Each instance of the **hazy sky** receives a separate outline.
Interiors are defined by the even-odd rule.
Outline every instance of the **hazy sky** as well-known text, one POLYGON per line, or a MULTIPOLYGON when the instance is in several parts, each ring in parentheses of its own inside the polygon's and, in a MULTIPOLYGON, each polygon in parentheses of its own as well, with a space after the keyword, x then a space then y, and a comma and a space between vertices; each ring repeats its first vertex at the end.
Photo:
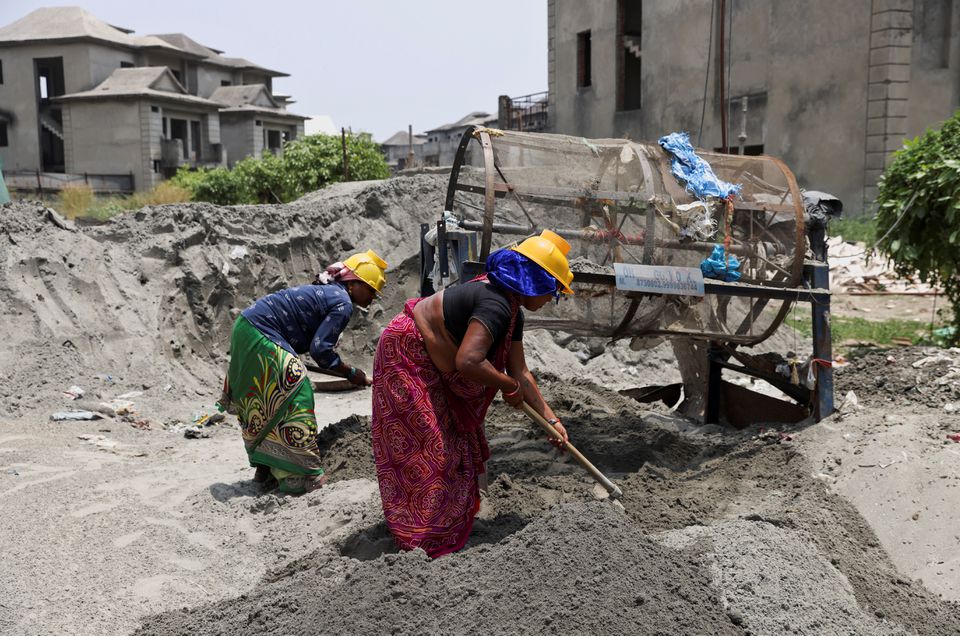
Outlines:
MULTIPOLYGON (((80 5, 105 22, 134 30, 138 34, 182 32, 205 45, 291 75, 274 81, 274 92, 292 95, 296 102, 289 110, 304 115, 330 115, 336 125, 370 131, 379 142, 411 123, 417 132, 456 120, 476 109, 496 113, 498 94, 519 95, 547 90, 547 45, 546 0, 485 0, 476 3, 459 0, 321 0, 308 1, 194 0, 87 0, 80 5)), ((30 0, 0 0, 0 26, 9 24, 37 8, 57 4, 30 0)))

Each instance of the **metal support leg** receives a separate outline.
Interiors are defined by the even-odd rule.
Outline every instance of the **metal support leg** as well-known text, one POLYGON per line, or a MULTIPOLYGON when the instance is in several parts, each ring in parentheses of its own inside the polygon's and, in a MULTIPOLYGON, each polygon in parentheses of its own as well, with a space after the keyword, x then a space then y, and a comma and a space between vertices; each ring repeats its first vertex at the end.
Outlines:
POLYGON ((428 244, 424 238, 430 227, 429 224, 420 224, 420 280, 419 293, 421 297, 426 297, 434 293, 431 275, 433 270, 435 255, 435 251, 434 247, 428 244))
POLYGON ((707 397, 705 409, 705 423, 712 424, 719 423, 720 419, 720 406, 722 375, 722 366, 718 363, 718 359, 722 354, 722 348, 715 343, 711 341, 708 351, 708 364, 707 397))
MULTIPOLYGON (((813 355, 816 359, 832 362, 832 349, 830 319, 830 301, 828 295, 825 301, 812 303, 813 355)), ((818 364, 816 369, 817 379, 814 412, 815 417, 818 422, 833 413, 834 409, 832 366, 818 364)), ((829 267, 827 261, 811 265, 811 283, 814 288, 823 289, 829 289, 829 267)))

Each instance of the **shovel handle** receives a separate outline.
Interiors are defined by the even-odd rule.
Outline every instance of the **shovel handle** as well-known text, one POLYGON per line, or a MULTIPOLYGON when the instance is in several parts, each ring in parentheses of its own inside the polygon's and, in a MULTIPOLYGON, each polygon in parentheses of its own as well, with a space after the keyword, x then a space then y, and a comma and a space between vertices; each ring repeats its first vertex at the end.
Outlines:
POLYGON ((565 448, 577 461, 609 494, 612 499, 618 499, 622 497, 622 490, 614 484, 601 472, 569 441, 564 441, 562 435, 544 418, 525 401, 520 405, 525 414, 542 428, 552 440, 560 442, 565 448))

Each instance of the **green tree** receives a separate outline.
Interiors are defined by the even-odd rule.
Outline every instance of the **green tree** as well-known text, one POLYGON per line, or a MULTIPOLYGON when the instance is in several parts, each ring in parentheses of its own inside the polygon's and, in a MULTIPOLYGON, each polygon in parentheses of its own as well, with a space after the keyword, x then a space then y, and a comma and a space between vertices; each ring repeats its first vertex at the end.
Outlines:
POLYGON ((233 170, 236 178, 242 186, 245 196, 244 203, 282 203, 287 202, 299 196, 290 184, 291 179, 283 160, 268 151, 264 151, 262 158, 247 157, 236 164, 233 170))
POLYGON ((953 308, 953 329, 951 339, 956 343, 960 337, 960 224, 960 110, 937 130, 930 129, 920 137, 906 142, 882 177, 879 184, 877 219, 878 248, 893 260, 896 272, 901 275, 917 274, 923 281, 942 286, 953 308))
MULTIPOLYGON (((345 180, 341 136, 311 135, 286 144, 282 156, 278 157, 266 151, 261 159, 249 157, 237 163, 233 170, 223 168, 192 170, 182 166, 173 179, 176 184, 190 191, 194 200, 205 201, 225 205, 248 203, 278 203, 291 201, 331 183, 345 180)), ((349 174, 351 180, 383 179, 389 177, 389 168, 377 145, 367 133, 347 137, 347 147, 349 174)))

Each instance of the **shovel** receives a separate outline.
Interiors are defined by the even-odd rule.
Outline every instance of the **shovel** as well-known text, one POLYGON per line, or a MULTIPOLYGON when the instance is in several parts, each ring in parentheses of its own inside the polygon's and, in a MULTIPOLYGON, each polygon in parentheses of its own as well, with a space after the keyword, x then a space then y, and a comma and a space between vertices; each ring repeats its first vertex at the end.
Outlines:
POLYGON ((522 404, 522 409, 528 417, 540 426, 552 440, 560 442, 563 446, 592 477, 599 484, 606 490, 610 498, 615 500, 622 498, 622 490, 614 484, 602 473, 581 453, 568 441, 564 442, 562 437, 551 424, 550 424, 525 401, 522 404))

